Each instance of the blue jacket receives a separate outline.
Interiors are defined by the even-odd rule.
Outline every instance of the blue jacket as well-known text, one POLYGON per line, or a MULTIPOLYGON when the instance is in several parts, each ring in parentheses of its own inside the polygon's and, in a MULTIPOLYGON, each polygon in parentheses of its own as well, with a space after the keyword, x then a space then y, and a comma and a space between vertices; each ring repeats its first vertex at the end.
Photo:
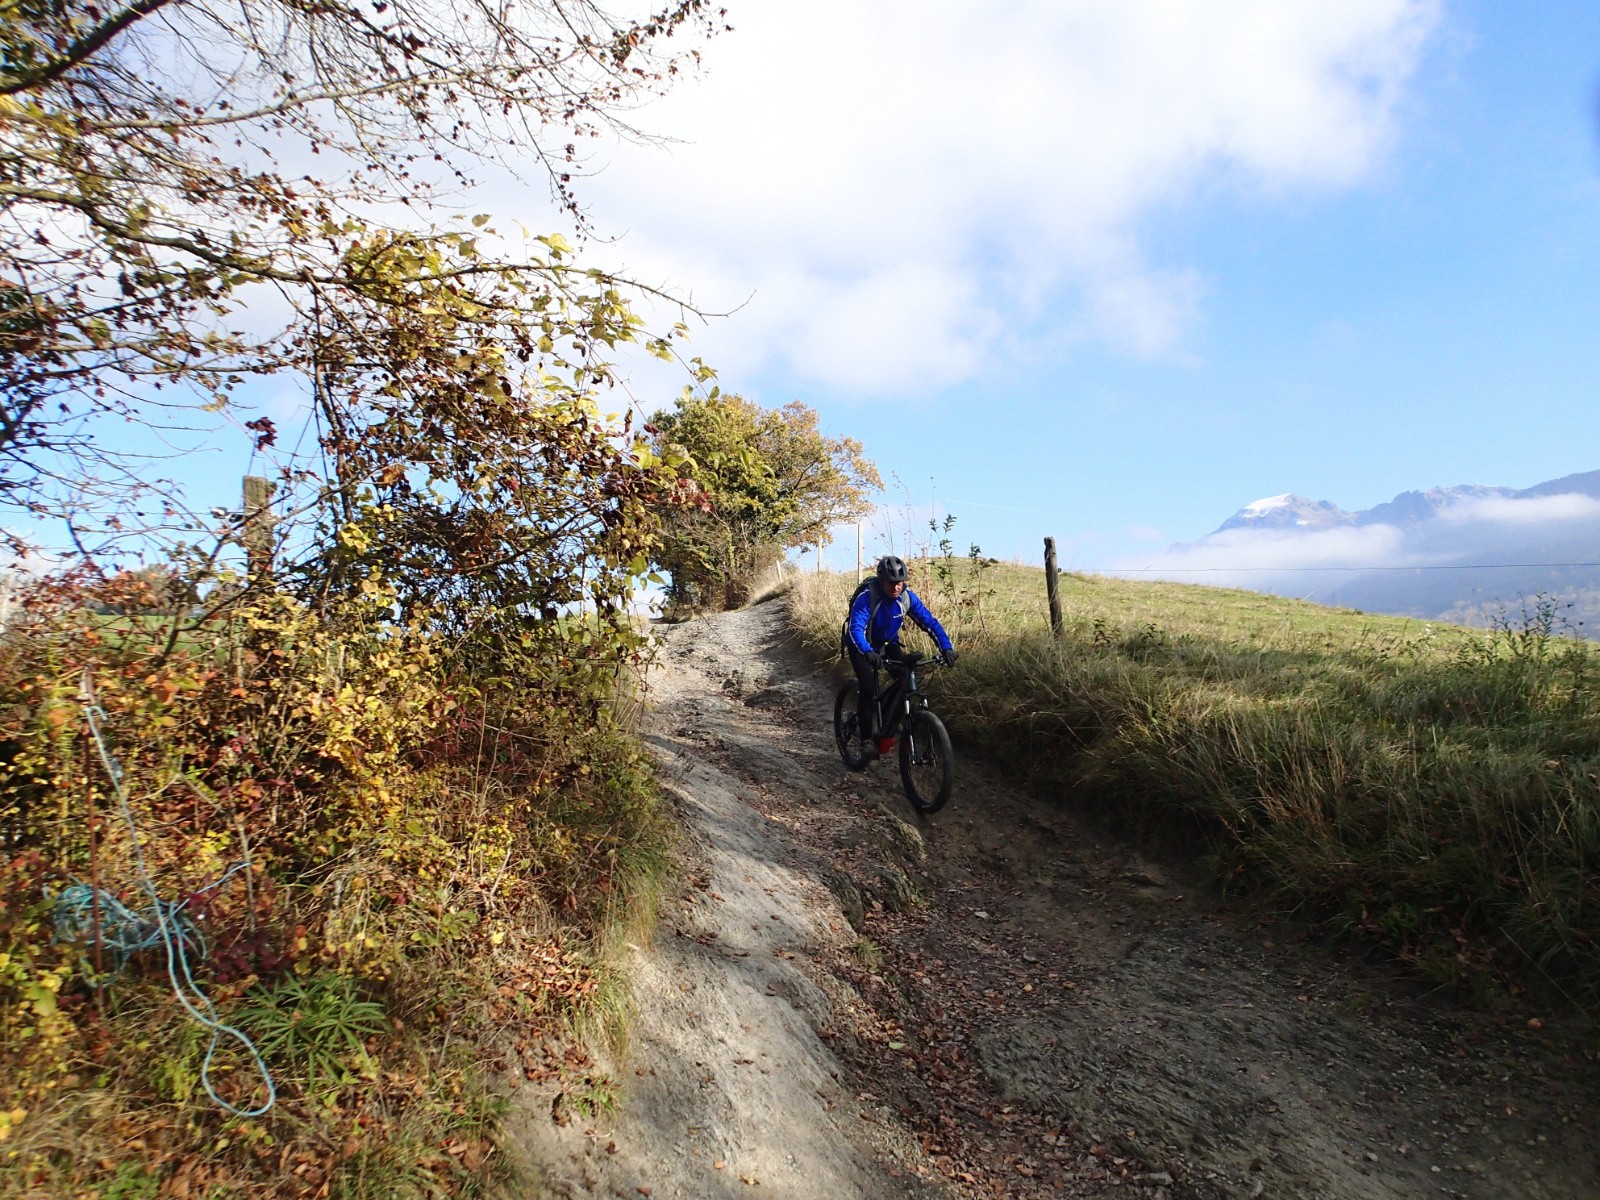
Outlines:
POLYGON ((906 615, 936 640, 942 652, 952 650, 952 645, 946 632, 921 601, 908 587, 897 602, 884 595, 875 578, 854 598, 847 621, 848 635, 858 651, 864 654, 892 643, 898 643, 901 628, 906 615))

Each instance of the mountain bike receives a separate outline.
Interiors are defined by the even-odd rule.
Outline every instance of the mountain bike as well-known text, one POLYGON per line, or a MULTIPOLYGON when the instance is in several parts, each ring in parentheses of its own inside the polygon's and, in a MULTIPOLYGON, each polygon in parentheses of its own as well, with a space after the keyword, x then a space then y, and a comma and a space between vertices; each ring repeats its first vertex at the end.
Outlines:
MULTIPOLYGON (((877 696, 877 750, 885 756, 898 745, 899 768, 904 792, 915 811, 929 815, 941 809, 950 797, 953 775, 953 750, 948 732, 940 718, 930 710, 918 679, 918 670, 945 665, 943 658, 908 654, 902 659, 886 659, 884 664, 891 676, 890 684, 877 696)), ((856 682, 853 678, 840 686, 834 704, 834 730, 843 762, 851 771, 862 771, 873 757, 860 746, 856 682)))

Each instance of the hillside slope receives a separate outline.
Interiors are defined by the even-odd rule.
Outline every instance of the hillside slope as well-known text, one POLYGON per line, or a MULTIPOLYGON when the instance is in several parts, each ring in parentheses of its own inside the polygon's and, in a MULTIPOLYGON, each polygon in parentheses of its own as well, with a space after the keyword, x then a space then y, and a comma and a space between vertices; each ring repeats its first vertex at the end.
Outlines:
POLYGON ((1021 791, 988 766, 963 760, 952 805, 931 822, 915 824, 886 765, 853 776, 840 765, 829 732, 832 685, 797 648, 780 602, 668 628, 649 737, 686 829, 682 886, 664 901, 658 944, 635 953, 640 1011, 615 1113, 550 1120, 550 1098, 529 1084, 525 1137, 555 1193, 570 1196, 991 1197, 1328 1198, 1600 1196, 1596 1089, 1556 1021, 1537 1031, 1432 1006, 1390 978, 1243 919, 1213 897, 1021 791))

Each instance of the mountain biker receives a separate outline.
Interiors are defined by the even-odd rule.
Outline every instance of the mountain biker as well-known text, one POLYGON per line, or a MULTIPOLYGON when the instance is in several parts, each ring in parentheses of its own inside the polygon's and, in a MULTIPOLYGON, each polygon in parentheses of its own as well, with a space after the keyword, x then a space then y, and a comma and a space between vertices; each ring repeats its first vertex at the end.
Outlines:
POLYGON ((908 568, 900 557, 888 554, 877 562, 874 576, 857 587, 841 635, 842 647, 846 652, 857 679, 858 727, 864 750, 869 756, 877 753, 872 722, 876 707, 878 669, 887 658, 898 661, 904 658, 898 636, 907 615, 936 641, 947 663, 953 664, 958 656, 945 630, 907 584, 908 568))

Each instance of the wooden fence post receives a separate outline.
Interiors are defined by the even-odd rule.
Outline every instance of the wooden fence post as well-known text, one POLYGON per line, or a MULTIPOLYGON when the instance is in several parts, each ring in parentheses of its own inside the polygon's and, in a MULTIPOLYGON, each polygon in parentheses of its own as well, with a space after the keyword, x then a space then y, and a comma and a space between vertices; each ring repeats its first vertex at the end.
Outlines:
POLYGON ((1054 539, 1046 536, 1044 543, 1046 581, 1051 628, 1053 636, 1058 640, 1062 637, 1063 623, 1059 594, 1057 560, 1054 539))
POLYGON ((267 478, 255 476, 244 476, 243 483, 242 539, 246 552, 248 574, 253 582, 264 582, 272 575, 274 551, 275 520, 269 504, 277 486, 267 478))

